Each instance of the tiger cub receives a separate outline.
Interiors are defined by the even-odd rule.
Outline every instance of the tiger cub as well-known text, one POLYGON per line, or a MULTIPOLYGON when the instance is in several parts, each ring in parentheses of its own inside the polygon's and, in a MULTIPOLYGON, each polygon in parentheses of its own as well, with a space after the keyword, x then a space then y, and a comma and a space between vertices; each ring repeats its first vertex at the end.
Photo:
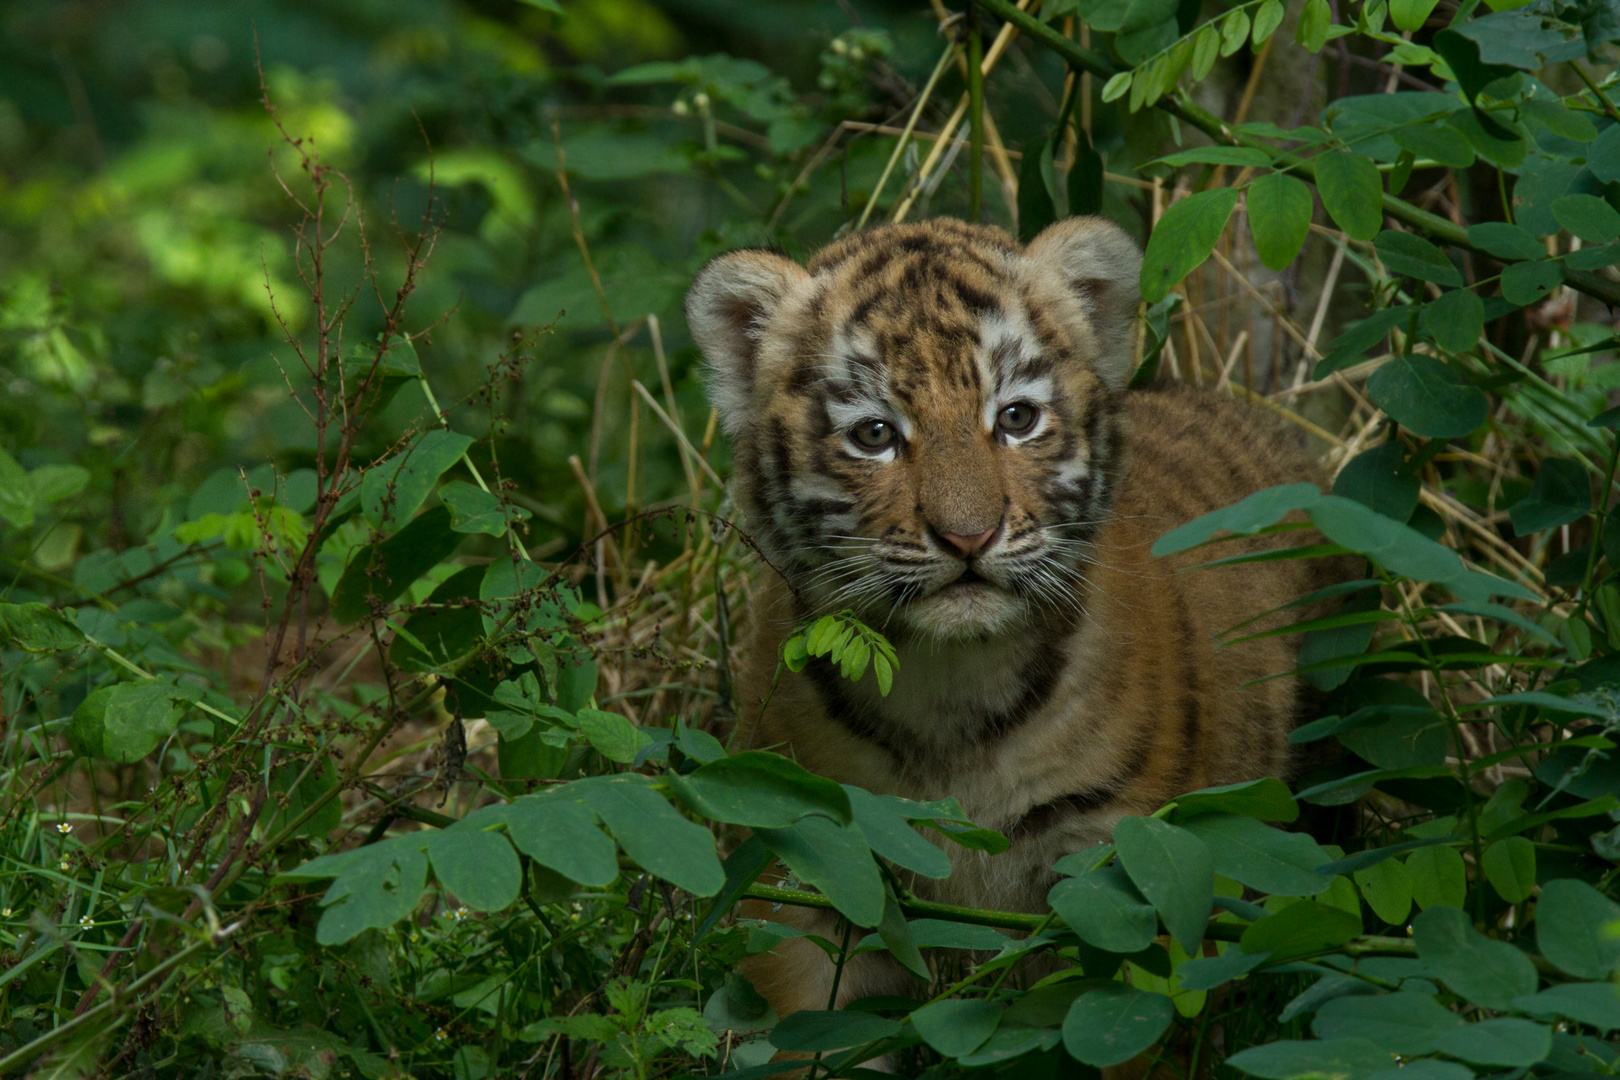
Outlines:
MULTIPOLYGON (((710 261, 687 297, 688 323, 709 364, 709 393, 735 449, 734 492, 746 527, 778 573, 763 571, 751 603, 751 636, 739 681, 740 745, 779 748, 822 776, 921 801, 955 795, 975 821, 1007 834, 1011 851, 992 857, 951 846, 952 876, 916 884, 920 895, 973 907, 1043 911, 1055 859, 1106 839, 1120 816, 1148 813, 1186 790, 1289 772, 1288 742, 1299 688, 1295 678, 1250 681, 1295 668, 1299 637, 1276 636, 1216 651, 1216 634, 1328 583, 1320 562, 1272 561, 1178 574, 1199 558, 1154 559, 1148 547, 1164 531, 1261 488, 1313 475, 1307 458, 1269 416, 1214 393, 1171 387, 1126 390, 1134 364, 1140 254, 1127 235, 1104 219, 1058 222, 1022 248, 1001 230, 948 219, 862 230, 820 251, 804 267, 770 250, 739 250, 710 261), (900 661, 887 697, 870 676, 852 684, 822 660, 783 678, 762 714, 782 641, 808 617, 848 609, 892 640, 900 661)), ((793 938, 744 970, 780 1014, 828 1007, 833 967, 813 944, 793 938)), ((845 967, 837 999, 902 991, 904 975, 894 963, 867 953, 845 967)), ((798 921, 837 941, 827 915, 783 908, 770 918, 798 921)))

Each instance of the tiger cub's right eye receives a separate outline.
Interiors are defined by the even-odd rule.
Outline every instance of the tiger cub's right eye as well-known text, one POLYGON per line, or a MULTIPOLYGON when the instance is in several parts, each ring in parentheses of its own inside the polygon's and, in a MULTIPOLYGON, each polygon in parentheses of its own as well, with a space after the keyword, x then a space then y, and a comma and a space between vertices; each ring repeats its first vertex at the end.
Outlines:
POLYGON ((895 441, 895 431, 893 425, 886 421, 878 420, 868 420, 858 424, 849 432, 857 445, 866 450, 879 450, 889 447, 895 441))

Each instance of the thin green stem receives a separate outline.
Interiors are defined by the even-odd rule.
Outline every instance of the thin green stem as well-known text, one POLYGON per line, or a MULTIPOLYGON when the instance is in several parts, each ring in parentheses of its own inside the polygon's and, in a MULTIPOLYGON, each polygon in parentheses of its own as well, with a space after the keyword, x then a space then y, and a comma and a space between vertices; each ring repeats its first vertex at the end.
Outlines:
POLYGON ((1615 121, 1620 122, 1620 111, 1601 89, 1581 64, 1575 60, 1571 60, 1571 66, 1592 93, 1606 114, 1615 121))
MULTIPOLYGON (((939 80, 960 47, 953 42, 943 53, 926 83, 912 105, 910 115, 882 172, 855 225, 856 230, 864 228, 892 173, 910 141, 917 123, 939 80)), ((651 403, 650 394, 643 393, 651 403)))

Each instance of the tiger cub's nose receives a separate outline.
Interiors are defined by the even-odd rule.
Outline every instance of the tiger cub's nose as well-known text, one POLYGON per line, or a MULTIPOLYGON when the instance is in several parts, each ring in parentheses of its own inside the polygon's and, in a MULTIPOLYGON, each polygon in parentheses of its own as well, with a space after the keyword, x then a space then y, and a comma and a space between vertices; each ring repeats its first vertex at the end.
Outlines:
POLYGON ((939 533, 940 537, 958 550, 963 558, 972 557, 988 547, 1001 531, 1001 527, 999 523, 994 527, 972 536, 954 533, 939 533))

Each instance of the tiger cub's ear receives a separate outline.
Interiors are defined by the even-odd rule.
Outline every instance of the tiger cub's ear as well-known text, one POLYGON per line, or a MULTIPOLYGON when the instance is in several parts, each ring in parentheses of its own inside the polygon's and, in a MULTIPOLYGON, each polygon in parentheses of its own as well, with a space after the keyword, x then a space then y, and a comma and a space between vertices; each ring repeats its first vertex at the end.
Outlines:
POLYGON ((1097 348, 1096 371, 1111 389, 1123 389, 1129 381, 1135 358, 1136 318, 1140 298, 1139 285, 1142 257, 1133 240, 1119 227, 1100 217, 1078 217, 1055 223, 1032 239, 1023 257, 1038 277, 1055 278, 1067 294, 1078 301, 1084 321, 1089 324, 1097 348))
POLYGON ((698 275, 686 298, 686 316, 693 337, 709 363, 708 394, 727 432, 734 435, 747 419, 750 395, 756 380, 763 333, 779 307, 811 277, 802 267, 782 255, 764 250, 746 249, 715 257, 698 275))

